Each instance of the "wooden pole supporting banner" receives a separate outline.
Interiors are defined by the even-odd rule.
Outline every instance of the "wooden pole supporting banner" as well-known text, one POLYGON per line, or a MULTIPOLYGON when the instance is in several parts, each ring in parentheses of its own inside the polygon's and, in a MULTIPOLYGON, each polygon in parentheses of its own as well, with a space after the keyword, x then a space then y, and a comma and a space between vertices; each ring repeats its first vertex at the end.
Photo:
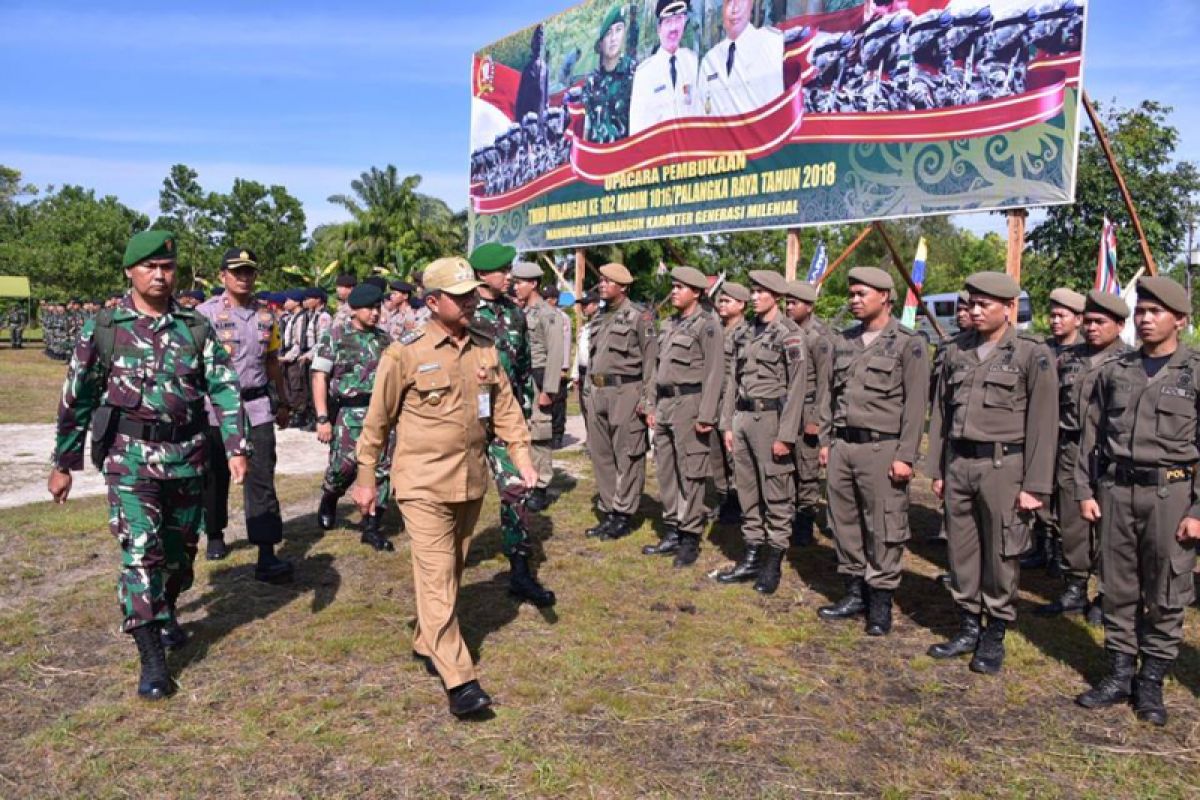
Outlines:
POLYGON ((1014 209, 1006 212, 1008 224, 1008 231, 1006 265, 1006 273, 1020 284, 1022 271, 1022 259, 1025 246, 1026 224, 1028 213, 1025 209, 1014 209))
POLYGON ((859 235, 846 249, 826 270, 819 280, 817 286, 818 289, 853 253, 868 237, 874 228, 867 226, 859 235))
POLYGON ((1140 245, 1141 253, 1147 274, 1154 276, 1159 273, 1132 198, 1119 167, 1107 135, 1086 90, 1083 94, 1083 104, 1110 168, 1116 180, 1126 208, 1131 218, 1140 245))
POLYGON ((798 231, 790 228, 787 232, 786 245, 785 268, 785 278, 790 282, 796 280, 798 265, 801 254, 800 240, 798 231))
POLYGON ((896 268, 900 273, 908 286, 917 298, 918 304, 918 313, 925 315, 940 338, 946 338, 946 334, 936 318, 928 310, 923 301, 920 289, 913 280, 910 272, 901 259, 898 251, 882 223, 877 221, 871 224, 884 241, 887 249, 896 268))

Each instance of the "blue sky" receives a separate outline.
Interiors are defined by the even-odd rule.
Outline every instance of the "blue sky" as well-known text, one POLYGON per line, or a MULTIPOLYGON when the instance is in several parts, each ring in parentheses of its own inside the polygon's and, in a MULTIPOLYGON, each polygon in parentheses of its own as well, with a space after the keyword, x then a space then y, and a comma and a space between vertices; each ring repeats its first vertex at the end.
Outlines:
MULTIPOLYGON (((393 163, 404 173, 424 175, 423 189, 459 209, 465 206, 468 141, 470 57, 475 49, 566 8, 571 3, 540 0, 444 3, 289 0, 212 0, 71 2, 0 0, 0 163, 20 169, 35 185, 81 183, 155 217, 158 191, 170 165, 181 162, 196 168, 206 189, 226 191, 235 176, 284 185, 303 201, 310 226, 342 219, 344 213, 325 201, 365 168, 393 163)), ((1147 97, 1175 106, 1173 122, 1182 132, 1181 156, 1200 162, 1200 1, 1154 0, 1139 3, 1093 0, 1090 8, 1085 83, 1094 99, 1131 105, 1147 97)), ((1002 219, 988 215, 962 220, 975 230, 1002 229, 1002 219)))

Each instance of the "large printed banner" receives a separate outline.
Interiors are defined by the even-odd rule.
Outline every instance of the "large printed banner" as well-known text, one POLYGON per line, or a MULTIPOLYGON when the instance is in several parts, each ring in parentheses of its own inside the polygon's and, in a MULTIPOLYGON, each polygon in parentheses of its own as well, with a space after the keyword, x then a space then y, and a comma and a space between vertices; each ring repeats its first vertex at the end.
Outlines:
POLYGON ((493 240, 532 250, 744 229, 787 227, 1064 203, 1074 199, 1085 9, 1084 0, 636 0, 624 3, 592 0, 480 51, 473 60, 470 209, 472 246, 493 240))

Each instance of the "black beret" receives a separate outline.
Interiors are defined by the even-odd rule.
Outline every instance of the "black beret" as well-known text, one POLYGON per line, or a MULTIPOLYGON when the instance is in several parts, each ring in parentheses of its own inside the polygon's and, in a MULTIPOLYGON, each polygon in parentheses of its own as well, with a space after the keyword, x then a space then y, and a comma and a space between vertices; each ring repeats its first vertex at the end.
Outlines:
POLYGON ((374 283, 369 280, 353 288, 347 299, 350 308, 356 310, 376 306, 380 304, 383 298, 383 291, 374 283))
POLYGON ((336 279, 336 286, 341 287, 353 288, 358 285, 358 277, 352 274, 341 274, 336 279))
POLYGON ((325 301, 328 295, 324 290, 317 287, 310 287, 304 291, 304 299, 318 299, 325 301))
POLYGON ((382 291, 386 291, 387 287, 386 279, 381 276, 372 276, 365 280, 364 283, 376 286, 382 291))
POLYGON ((389 284, 392 291, 401 292, 412 294, 414 290, 412 284, 402 281, 393 281, 389 284))

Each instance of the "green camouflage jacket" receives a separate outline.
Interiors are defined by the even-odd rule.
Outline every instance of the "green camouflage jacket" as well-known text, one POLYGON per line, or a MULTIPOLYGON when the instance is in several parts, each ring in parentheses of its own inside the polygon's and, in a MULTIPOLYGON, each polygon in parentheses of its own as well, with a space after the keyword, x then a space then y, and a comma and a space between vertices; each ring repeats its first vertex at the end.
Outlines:
POLYGON ((15 328, 27 326, 27 317, 23 308, 15 307, 9 310, 5 318, 7 326, 15 328))
POLYGON ((391 338, 381 328, 359 331, 348 322, 328 328, 319 338, 311 369, 327 373, 329 377, 329 394, 331 399, 342 400, 368 395, 373 392, 376 373, 382 354, 391 344, 391 338))
POLYGON ((528 419, 532 413, 533 388, 532 375, 532 359, 526 318, 523 312, 510 297, 502 296, 495 300, 489 300, 480 295, 476 312, 472 324, 473 328, 493 339, 502 365, 506 372, 515 395, 528 419))
POLYGON ((630 101, 637 61, 625 54, 612 72, 607 72, 599 68, 587 77, 583 89, 583 98, 586 117, 585 139, 592 142, 609 143, 629 136, 630 101))
MULTIPOLYGON (((224 348, 211 333, 198 346, 189 327, 196 318, 195 313, 172 304, 167 314, 157 318, 137 312, 128 293, 114 313, 112 366, 107 375, 95 342, 95 320, 88 320, 74 349, 60 400, 52 464, 58 468, 77 471, 83 469, 85 437, 93 414, 102 404, 118 408, 123 418, 143 423, 161 423, 183 426, 205 415, 203 399, 209 397, 217 414, 227 456, 246 455, 248 451, 236 373, 224 348)), ((170 480, 202 476, 206 469, 206 441, 202 432, 183 443, 152 443, 117 434, 102 470, 107 475, 170 480)))

